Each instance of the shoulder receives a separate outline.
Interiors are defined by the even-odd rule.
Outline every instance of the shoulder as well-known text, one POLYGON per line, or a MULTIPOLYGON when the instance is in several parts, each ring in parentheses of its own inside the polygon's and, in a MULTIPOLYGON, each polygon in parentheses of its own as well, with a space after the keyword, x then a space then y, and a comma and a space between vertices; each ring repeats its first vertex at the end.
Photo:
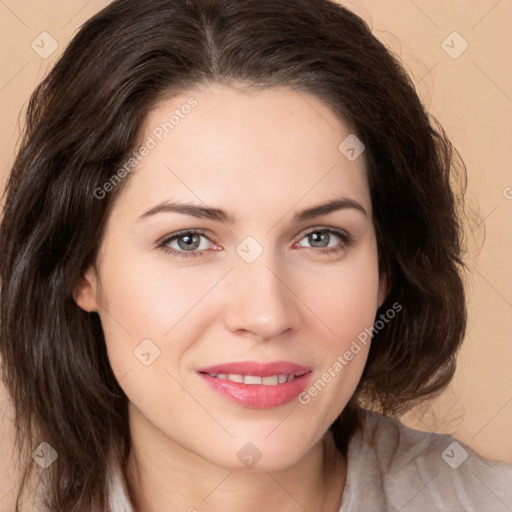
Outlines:
POLYGON ((468 511, 479 510, 505 512, 512 510, 512 466, 502 462, 485 459, 461 442, 449 435, 423 432, 409 428, 398 421, 373 412, 361 410, 360 415, 362 427, 353 435, 348 446, 347 459, 347 478, 340 512, 355 510, 364 505, 379 510, 407 512, 421 510, 468 511))
POLYGON ((110 467, 108 479, 109 499, 109 512, 134 512, 133 506, 130 502, 125 481, 119 468, 113 464, 110 467))

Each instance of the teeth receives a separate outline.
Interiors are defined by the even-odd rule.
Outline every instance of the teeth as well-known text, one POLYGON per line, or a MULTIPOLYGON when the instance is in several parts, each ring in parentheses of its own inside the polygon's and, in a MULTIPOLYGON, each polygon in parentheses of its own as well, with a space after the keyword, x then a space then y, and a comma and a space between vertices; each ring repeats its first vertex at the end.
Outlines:
POLYGON ((244 378, 244 384, 262 384, 262 378, 258 376, 249 375, 245 375, 244 378))
POLYGON ((272 386, 285 383, 290 382, 295 379, 295 375, 283 375, 285 374, 262 377, 253 375, 231 374, 214 374, 210 373, 209 375, 216 378, 221 379, 227 380, 238 383, 242 383, 252 385, 262 385, 272 386))

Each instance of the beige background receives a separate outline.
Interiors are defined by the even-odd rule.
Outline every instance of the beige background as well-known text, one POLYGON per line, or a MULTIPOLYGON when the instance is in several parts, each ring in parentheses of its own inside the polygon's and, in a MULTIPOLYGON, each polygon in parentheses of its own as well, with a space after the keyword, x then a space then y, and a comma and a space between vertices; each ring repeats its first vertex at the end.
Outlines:
MULTIPOLYGON (((411 412, 404 418, 404 422, 419 429, 450 433, 482 454, 512 463, 512 381, 510 376, 512 364, 512 274, 509 270, 512 257, 512 180, 510 161, 510 135, 512 131, 512 73, 510 64, 512 36, 512 2, 508 0, 354 0, 343 3, 369 22, 378 38, 400 54, 407 70, 413 75, 419 93, 429 109, 442 123, 467 164, 469 181, 468 206, 479 209, 480 220, 468 223, 469 262, 471 273, 468 282, 469 330, 459 360, 459 367, 452 386, 437 400, 411 412), (451 58, 463 49, 466 40, 468 47, 459 57, 451 58)), ((20 115, 30 94, 82 23, 109 2, 100 0, 0 0, 0 176, 2 188, 14 155, 21 119, 20 115), (59 46, 48 58, 42 58, 30 45, 39 44, 39 53, 52 49, 50 39, 43 32, 49 33, 59 46)), ((0 510, 8 510, 12 501, 15 470, 12 461, 12 412, 4 389, 0 390, 0 510)))

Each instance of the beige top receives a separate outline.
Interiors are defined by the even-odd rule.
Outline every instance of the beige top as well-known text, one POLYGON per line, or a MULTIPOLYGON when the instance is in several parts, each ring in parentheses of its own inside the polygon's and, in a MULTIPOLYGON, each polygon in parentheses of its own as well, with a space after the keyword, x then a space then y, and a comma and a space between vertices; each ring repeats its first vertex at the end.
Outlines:
MULTIPOLYGON (((370 411, 362 411, 361 416, 363 428, 355 433, 348 445, 346 483, 339 512, 427 512, 434 511, 457 512, 512 512, 512 466, 502 462, 487 460, 449 435, 427 433, 406 427, 399 422, 370 411)), ((118 474, 112 474, 111 512, 133 512, 118 474)))

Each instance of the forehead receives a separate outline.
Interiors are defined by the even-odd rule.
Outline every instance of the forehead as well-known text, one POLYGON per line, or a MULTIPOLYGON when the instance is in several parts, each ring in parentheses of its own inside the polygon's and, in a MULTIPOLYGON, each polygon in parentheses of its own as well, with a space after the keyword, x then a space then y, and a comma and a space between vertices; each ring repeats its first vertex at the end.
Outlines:
POLYGON ((202 91, 192 90, 161 101, 147 115, 139 142, 139 150, 144 146, 149 148, 139 160, 122 197, 137 209, 165 199, 198 201, 215 206, 221 203, 231 203, 233 207, 260 209, 262 214, 269 213, 269 205, 277 206, 284 212, 295 204, 333 198, 337 195, 349 196, 362 203, 369 212, 371 208, 365 168, 364 154, 354 160, 348 159, 338 146, 352 134, 349 127, 324 103, 315 96, 286 87, 251 91, 226 85, 214 84, 202 91))

